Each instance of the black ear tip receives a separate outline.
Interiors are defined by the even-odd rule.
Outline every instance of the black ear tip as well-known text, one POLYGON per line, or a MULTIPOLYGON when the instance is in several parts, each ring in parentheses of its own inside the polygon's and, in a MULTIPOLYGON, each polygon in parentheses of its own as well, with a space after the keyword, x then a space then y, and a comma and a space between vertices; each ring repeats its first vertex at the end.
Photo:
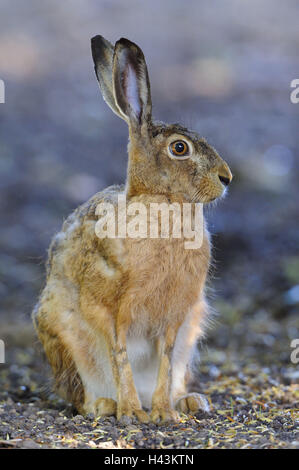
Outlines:
POLYGON ((130 44, 132 42, 128 39, 123 37, 121 38, 116 42, 123 43, 125 44, 126 43, 130 44))
POLYGON ((91 47, 93 59, 95 60, 101 56, 103 48, 104 48, 104 39, 102 36, 98 35, 91 39, 91 47))
POLYGON ((91 38, 91 44, 92 46, 96 46, 102 44, 104 40, 103 36, 99 35, 97 35, 91 38))
POLYGON ((126 38, 121 37, 117 42, 116 41, 115 47, 120 46, 127 48, 136 48, 137 50, 139 49, 138 45, 131 41, 126 38))
POLYGON ((104 38, 103 36, 99 35, 96 36, 92 38, 91 39, 91 46, 92 56, 95 63, 99 62, 103 63, 104 62, 106 63, 110 56, 114 49, 111 43, 104 38))

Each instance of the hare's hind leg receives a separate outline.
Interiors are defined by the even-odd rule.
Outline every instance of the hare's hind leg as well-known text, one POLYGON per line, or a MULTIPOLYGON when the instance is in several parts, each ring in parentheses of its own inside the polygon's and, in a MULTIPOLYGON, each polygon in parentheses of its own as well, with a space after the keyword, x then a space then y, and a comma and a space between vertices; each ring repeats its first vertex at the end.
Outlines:
POLYGON ((71 402, 80 413, 84 402, 84 389, 81 378, 78 372, 75 364, 69 352, 54 329, 50 328, 45 325, 45 312, 41 310, 39 304, 33 313, 33 322, 39 338, 44 348, 45 353, 53 372, 55 383, 55 389, 59 395, 63 397, 67 401, 71 402))
POLYGON ((95 415, 98 416, 116 416, 117 410, 117 405, 116 401, 110 398, 98 398, 94 403, 95 415))
POLYGON ((83 414, 92 413, 96 415, 106 415, 115 414, 116 406, 115 398, 116 394, 111 367, 104 338, 94 332, 84 320, 81 315, 76 300, 76 292, 74 286, 65 286, 62 282, 53 284, 49 282, 42 295, 39 303, 33 314, 34 323, 39 337, 44 347, 46 355, 53 371, 56 385, 56 389, 63 398, 73 403, 79 412, 83 414))

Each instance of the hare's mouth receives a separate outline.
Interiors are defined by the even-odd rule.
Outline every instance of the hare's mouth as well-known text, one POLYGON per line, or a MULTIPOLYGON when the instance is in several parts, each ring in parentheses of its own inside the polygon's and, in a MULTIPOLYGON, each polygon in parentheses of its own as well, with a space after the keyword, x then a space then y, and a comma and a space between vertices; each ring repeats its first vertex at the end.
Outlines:
POLYGON ((191 202, 196 203, 202 203, 204 204, 212 202, 219 198, 223 197, 225 191, 217 191, 216 195, 215 193, 204 192, 201 190, 199 190, 192 196, 191 201, 191 202))
POLYGON ((219 199, 222 199, 224 196, 225 198, 226 190, 225 190, 221 192, 220 193, 211 195, 207 194, 203 195, 199 195, 198 197, 192 199, 192 202, 197 203, 207 204, 212 203, 219 199))

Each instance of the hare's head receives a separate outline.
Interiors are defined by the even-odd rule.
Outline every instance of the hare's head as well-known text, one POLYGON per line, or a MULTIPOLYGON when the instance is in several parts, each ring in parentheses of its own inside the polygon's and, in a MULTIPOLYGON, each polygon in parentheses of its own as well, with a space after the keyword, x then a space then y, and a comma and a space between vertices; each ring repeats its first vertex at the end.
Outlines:
POLYGON ((165 124, 153 121, 149 78, 146 63, 141 49, 135 44, 124 38, 120 39, 114 46, 101 36, 97 36, 92 39, 92 52, 96 73, 104 99, 113 111, 120 117, 126 121, 129 127, 129 159, 127 188, 129 195, 145 193, 179 197, 187 201, 198 202, 210 202, 223 195, 227 186, 231 181, 232 175, 228 166, 211 146, 196 133, 176 124, 165 124))

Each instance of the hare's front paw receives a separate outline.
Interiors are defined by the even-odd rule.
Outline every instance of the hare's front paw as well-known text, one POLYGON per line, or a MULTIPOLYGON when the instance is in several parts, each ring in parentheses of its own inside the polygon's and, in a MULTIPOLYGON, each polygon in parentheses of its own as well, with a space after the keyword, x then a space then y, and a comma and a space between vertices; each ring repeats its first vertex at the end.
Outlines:
POLYGON ((132 406, 130 403, 126 402, 119 402, 117 406, 117 419, 122 422, 123 421, 125 422, 127 418, 131 419, 135 417, 142 423, 148 423, 150 419, 149 418, 148 414, 141 408, 137 406, 132 406))
POLYGON ((151 420, 155 423, 167 423, 173 421, 177 421, 179 417, 178 413, 175 410, 168 406, 166 407, 161 407, 156 406, 158 407, 153 407, 151 414, 151 420))
POLYGON ((207 400, 203 395, 196 393, 189 393, 178 400, 176 404, 176 409, 186 414, 190 413, 193 414, 201 410, 205 412, 209 412, 210 410, 209 405, 207 400))

